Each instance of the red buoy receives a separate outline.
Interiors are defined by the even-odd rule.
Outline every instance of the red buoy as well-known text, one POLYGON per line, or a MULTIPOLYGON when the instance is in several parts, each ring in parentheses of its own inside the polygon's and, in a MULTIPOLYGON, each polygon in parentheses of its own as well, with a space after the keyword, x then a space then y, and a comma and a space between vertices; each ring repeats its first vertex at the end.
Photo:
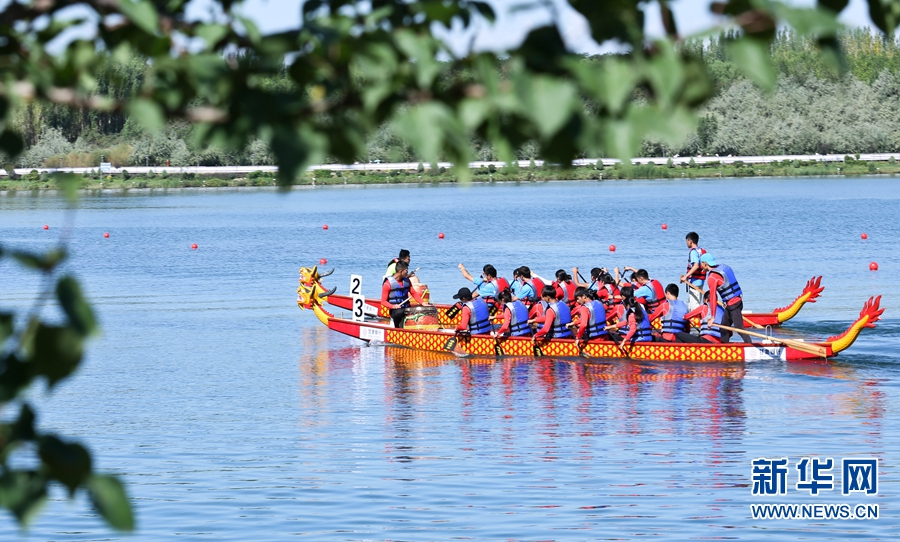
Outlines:
POLYGON ((323 258, 322 257, 319 261, 319 264, 322 265, 327 264, 327 259, 323 258))
POLYGON ((441 232, 438 234, 438 238, 440 239, 444 239, 445 235, 443 232, 441 232))
POLYGON ((869 269, 873 271, 877 271, 879 267, 877 263, 877 262, 872 261, 869 265, 869 269))
POLYGON ((868 237, 867 233, 862 233, 860 237, 864 240, 868 239, 868 237))
POLYGON ((110 236, 111 235, 107 232, 106 231, 103 235, 104 238, 109 238, 110 236))
POLYGON ((49 230, 49 226, 45 224, 43 227, 44 230, 49 230))
POLYGON ((661 229, 663 230, 667 230, 668 227, 666 223, 664 223, 661 225, 661 229))
POLYGON ((611 252, 615 252, 616 250, 616 246, 614 245, 610 245, 609 247, 609 251, 611 252))
POLYGON ((198 245, 196 243, 191 245, 191 249, 195 250, 198 249, 198 245))
POLYGON ((329 228, 327 224, 324 224, 322 227, 323 230, 328 230, 329 228))

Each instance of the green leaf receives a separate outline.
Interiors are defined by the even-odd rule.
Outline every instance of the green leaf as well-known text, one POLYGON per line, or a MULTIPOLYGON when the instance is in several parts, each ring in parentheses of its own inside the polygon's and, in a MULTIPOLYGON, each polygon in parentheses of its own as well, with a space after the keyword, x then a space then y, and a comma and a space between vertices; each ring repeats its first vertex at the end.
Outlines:
POLYGON ((14 447, 23 441, 27 441, 34 440, 36 435, 34 430, 35 414, 28 404, 24 403, 21 407, 18 418, 13 423, 0 425, 0 450, 2 450, 2 462, 5 462, 8 455, 14 447))
POLYGON ((20 154, 24 148, 24 142, 18 134, 8 129, 4 129, 0 134, 0 150, 6 153, 9 157, 14 158, 20 154))
POLYGON ((44 271, 50 271, 66 258, 66 253, 61 249, 54 249, 44 254, 40 255, 21 251, 13 251, 10 255, 21 264, 27 268, 44 271))
POLYGON ((47 481, 42 475, 35 471, 10 471, 6 470, 0 478, 0 506, 9 509, 15 516, 21 525, 27 526, 40 510, 47 499, 47 481))
POLYGON ((93 475, 88 482, 88 490, 92 503, 100 515, 114 528, 121 531, 133 531, 135 524, 132 508, 123 485, 116 477, 109 475, 93 475))
POLYGON ((34 378, 29 363, 23 363, 15 354, 8 354, 4 359, 0 360, 0 396, 0 403, 4 403, 16 398, 22 391, 28 387, 34 378))
POLYGON ((542 137, 550 138, 563 127, 572 115, 576 103, 577 91, 570 82, 547 76, 536 76, 531 78, 529 87, 520 84, 519 88, 527 92, 521 97, 527 114, 533 121, 542 137))
POLYGON ((742 71, 745 76, 767 92, 774 90, 777 74, 770 60, 769 47, 766 42, 750 38, 742 38, 729 43, 727 49, 737 67, 742 71))
POLYGON ((162 109, 156 102, 148 99, 139 98, 134 100, 129 104, 128 109, 129 115, 137 121, 143 128, 152 133, 159 132, 164 126, 164 119, 162 109))
POLYGON ((151 2, 144 0, 119 0, 118 5, 124 15, 134 24, 149 34, 154 34, 157 32, 159 20, 157 10, 151 2))
POLYGON ((207 49, 211 49, 221 40, 227 36, 229 32, 229 28, 223 25, 209 24, 202 24, 197 27, 195 32, 197 36, 205 40, 207 44, 207 49))
POLYGON ((844 26, 837 20, 837 14, 826 9, 813 8, 795 8, 781 4, 775 3, 772 8, 776 17, 790 25, 801 35, 819 37, 836 35, 844 26))
POLYGON ((80 186, 80 179, 78 175, 71 173, 54 172, 50 176, 51 181, 55 183, 69 202, 73 204, 78 201, 78 190, 80 186))
POLYGON ((869 8, 869 13, 872 20, 885 34, 892 35, 900 23, 900 0, 868 0, 869 8))
POLYGON ((14 313, 0 313, 0 348, 7 338, 11 336, 14 329, 14 313))
POLYGON ((832 10, 835 14, 839 14, 849 4, 849 0, 818 0, 818 5, 825 8, 832 10))
POLYGON ((46 435, 39 438, 38 455, 46 468, 49 478, 57 480, 68 488, 70 499, 79 486, 86 481, 91 474, 92 462, 89 452, 81 445, 77 443, 67 443, 52 435, 46 435))
POLYGON ((58 281, 56 289, 56 294, 60 304, 67 316, 72 327, 83 336, 86 337, 95 333, 97 329, 97 325, 93 310, 83 295, 80 286, 76 280, 69 276, 64 276, 58 281))
POLYGON ((77 368, 82 358, 83 352, 82 336, 71 327, 59 327, 40 324, 33 339, 33 353, 27 361, 31 364, 32 371, 35 376, 46 376, 51 388, 58 382, 73 373, 77 368))

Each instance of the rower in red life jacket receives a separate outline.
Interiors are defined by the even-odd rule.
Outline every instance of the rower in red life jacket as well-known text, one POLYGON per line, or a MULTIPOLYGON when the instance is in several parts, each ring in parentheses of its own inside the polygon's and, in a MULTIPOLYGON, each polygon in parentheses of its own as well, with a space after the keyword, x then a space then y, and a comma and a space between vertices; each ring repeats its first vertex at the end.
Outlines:
MULTIPOLYGON (((632 270, 633 274, 633 280, 638 286, 634 291, 634 296, 636 300, 644 305, 647 313, 651 315, 655 313, 658 307, 665 299, 665 291, 661 284, 656 279, 650 279, 648 272, 644 269, 635 270, 626 266, 626 270, 632 270)), ((653 319, 651 317, 651 324, 653 319)))
POLYGON ((547 307, 544 312, 543 325, 534 335, 533 340, 537 340, 559 338, 571 338, 572 336, 568 326, 572 320, 570 310, 566 304, 556 299, 556 290, 551 286, 545 286, 542 292, 542 300, 547 303, 547 307))
POLYGON ((697 232, 689 232, 686 236, 686 243, 689 250, 689 253, 686 273, 680 277, 680 282, 685 284, 689 295, 688 306, 691 311, 702 303, 703 287, 708 274, 701 268, 700 257, 707 252, 698 246, 699 238, 697 232))
POLYGON ((522 301, 525 306, 529 308, 540 299, 539 294, 541 290, 537 290, 535 282, 532 277, 530 269, 526 266, 520 266, 514 273, 514 277, 518 276, 519 285, 517 291, 513 290, 513 300, 517 300, 522 301))
POLYGON ((670 284, 666 286, 665 301, 659 305, 655 313, 650 315, 650 321, 652 322, 659 317, 663 318, 662 323, 661 340, 667 342, 677 342, 676 332, 690 332, 690 323, 685 318, 685 314, 688 313, 688 306, 682 301, 678 300, 679 288, 677 284, 670 284))
POLYGON ((403 323, 410 296, 420 304, 424 304, 418 292, 411 288, 411 283, 408 277, 408 264, 402 260, 395 263, 395 273, 391 276, 384 279, 382 288, 381 301, 381 305, 389 309, 391 318, 395 327, 399 328, 403 327, 403 323))
POLYGON ((460 317, 460 322, 456 328, 456 332, 465 332, 473 334, 488 334, 492 329, 488 307, 486 303, 480 298, 473 298, 472 292, 467 288, 460 288, 457 294, 452 297, 458 299, 463 305, 460 317))
POLYGON ((715 326, 711 326, 710 323, 721 324, 725 313, 720 306, 715 312, 712 308, 709 292, 705 292, 703 297, 704 303, 697 308, 685 314, 684 319, 688 321, 696 317, 701 319, 701 327, 699 336, 686 332, 675 332, 676 337, 679 342, 694 343, 708 342, 709 343, 723 343, 722 336, 723 331, 715 326))
POLYGON ((600 285, 597 291, 597 298, 603 303, 608 315, 612 313, 615 307, 621 300, 621 296, 619 288, 615 285, 615 279, 603 268, 598 278, 600 285))
POLYGON ((557 293, 557 299, 567 304, 571 310, 576 303, 574 294, 577 287, 575 285, 571 276, 566 273, 562 268, 555 273, 556 279, 552 284, 557 293))
MULTIPOLYGON (((721 322, 725 325, 739 329, 744 329, 742 313, 743 306, 742 299, 742 291, 733 271, 729 266, 717 263, 711 254, 707 253, 702 255, 700 259, 703 270, 707 272, 707 283, 711 309, 714 313, 718 310, 722 310, 717 303, 721 298, 725 313, 721 322)), ((729 342, 732 335, 731 331, 721 330, 722 342, 729 342)), ((738 332, 744 343, 751 343, 752 339, 746 333, 738 332)))
POLYGON ((496 331, 496 336, 502 337, 515 336, 530 336, 532 332, 529 322, 528 309, 519 301, 513 301, 509 289, 504 289, 498 295, 498 300, 503 308, 501 313, 502 317, 502 322, 500 327, 496 331))
POLYGON ((624 304, 625 299, 633 297, 633 289, 627 286, 620 289, 619 300, 612 306, 611 310, 607 310, 607 320, 612 328, 609 332, 610 338, 616 342, 620 342, 623 335, 628 332, 627 310, 624 304))
POLYGON ((575 312, 578 316, 578 322, 575 334, 576 340, 581 347, 581 343, 596 339, 606 338, 608 334, 606 330, 606 314, 605 309, 602 303, 594 297, 593 292, 587 288, 580 287, 573 293, 577 303, 575 312))
POLYGON ((473 297, 481 297, 486 303, 500 307, 496 300, 498 293, 504 289, 508 288, 508 284, 505 279, 498 278, 496 268, 489 264, 484 266, 481 278, 477 280, 467 271, 464 265, 461 263, 457 266, 461 271, 464 278, 474 283, 475 287, 473 293, 473 297))

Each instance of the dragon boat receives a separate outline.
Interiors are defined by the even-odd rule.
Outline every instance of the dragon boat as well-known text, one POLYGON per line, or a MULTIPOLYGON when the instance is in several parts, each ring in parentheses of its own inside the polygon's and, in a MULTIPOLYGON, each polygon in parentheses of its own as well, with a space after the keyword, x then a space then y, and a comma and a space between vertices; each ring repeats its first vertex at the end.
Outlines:
MULTIPOLYGON (((761 328, 779 326, 794 317, 806 303, 815 303, 825 287, 821 286, 822 276, 810 278, 800 295, 791 303, 783 307, 764 313, 751 312, 744 310, 743 315, 745 328, 761 328)), ((438 320, 444 326, 454 326, 459 323, 460 313, 459 305, 441 304, 434 304, 438 311, 438 320)), ((380 299, 366 299, 364 310, 367 315, 385 318, 389 318, 389 311, 381 306, 380 299)), ((327 303, 340 309, 352 310, 353 297, 349 296, 331 293, 327 298, 327 303)), ((310 268, 300 268, 300 282, 309 281, 304 275, 309 273, 310 268)), ((329 272, 321 274, 320 278, 332 274, 329 272)))
POLYGON ((884 311, 880 306, 881 296, 870 298, 865 304, 857 320, 844 332, 819 343, 781 340, 774 337, 755 343, 636 343, 624 348, 609 340, 594 340, 580 345, 572 339, 549 339, 535 341, 530 337, 496 338, 490 335, 457 334, 452 326, 439 321, 436 317, 402 328, 396 328, 376 315, 354 319, 335 316, 323 308, 322 303, 330 303, 335 290, 326 290, 316 267, 301 269, 301 283, 298 289, 298 306, 302 309, 312 310, 320 321, 330 329, 364 341, 388 344, 435 352, 449 352, 459 356, 480 356, 573 357, 607 359, 618 358, 655 361, 689 361, 746 362, 764 360, 798 361, 828 359, 849 348, 864 328, 874 328, 884 311))

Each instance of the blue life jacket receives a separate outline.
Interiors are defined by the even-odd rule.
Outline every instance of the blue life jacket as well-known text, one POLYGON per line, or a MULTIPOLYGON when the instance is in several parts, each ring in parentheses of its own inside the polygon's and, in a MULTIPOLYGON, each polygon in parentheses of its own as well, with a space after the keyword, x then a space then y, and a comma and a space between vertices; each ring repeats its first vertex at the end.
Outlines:
POLYGON ((470 318, 468 324, 469 332, 473 334, 482 334, 490 332, 492 328, 490 320, 489 310, 486 303, 479 297, 465 303, 470 312, 470 318))
POLYGON ((391 276, 384 279, 390 283, 390 290, 388 295, 387 302, 393 304, 399 304, 403 307, 409 306, 408 300, 411 283, 408 279, 404 279, 402 283, 397 281, 393 276, 391 276))
POLYGON ((568 307, 564 302, 557 301, 549 304, 549 308, 553 310, 555 315, 553 325, 548 336, 550 338, 571 338, 572 334, 567 325, 572 322, 571 312, 568 307))
MULTIPOLYGON (((706 335, 721 339, 721 328, 709 326, 709 316, 711 313, 711 305, 707 301, 707 316, 702 320, 700 334, 701 336, 706 335)), ((721 324, 726 310, 722 307, 717 307, 714 323, 717 324, 721 324)))
POLYGON ((668 300, 669 309, 663 318, 662 327, 662 332, 666 333, 689 332, 689 323, 684 317, 688 310, 687 306, 683 301, 677 300, 668 300))
POLYGON ((509 309, 511 314, 509 331, 511 336, 531 336, 531 328, 528 323, 528 309, 520 301, 515 301, 504 304, 509 309))
POLYGON ((596 338, 609 336, 605 328, 606 324, 606 312, 602 303, 598 300, 592 300, 585 304, 590 314, 587 326, 584 333, 583 339, 588 341, 596 338))
POLYGON ((718 294, 726 304, 732 299, 742 296, 742 291, 739 284, 736 279, 733 271, 728 265, 720 264, 714 268, 711 268, 709 272, 718 274, 724 278, 723 284, 717 288, 718 294))
POLYGON ((652 342, 653 339, 652 334, 652 329, 647 312, 640 304, 637 304, 635 308, 626 312, 626 320, 629 313, 632 313, 639 310, 643 313, 643 317, 642 321, 637 323, 637 328, 631 340, 633 342, 652 342))

